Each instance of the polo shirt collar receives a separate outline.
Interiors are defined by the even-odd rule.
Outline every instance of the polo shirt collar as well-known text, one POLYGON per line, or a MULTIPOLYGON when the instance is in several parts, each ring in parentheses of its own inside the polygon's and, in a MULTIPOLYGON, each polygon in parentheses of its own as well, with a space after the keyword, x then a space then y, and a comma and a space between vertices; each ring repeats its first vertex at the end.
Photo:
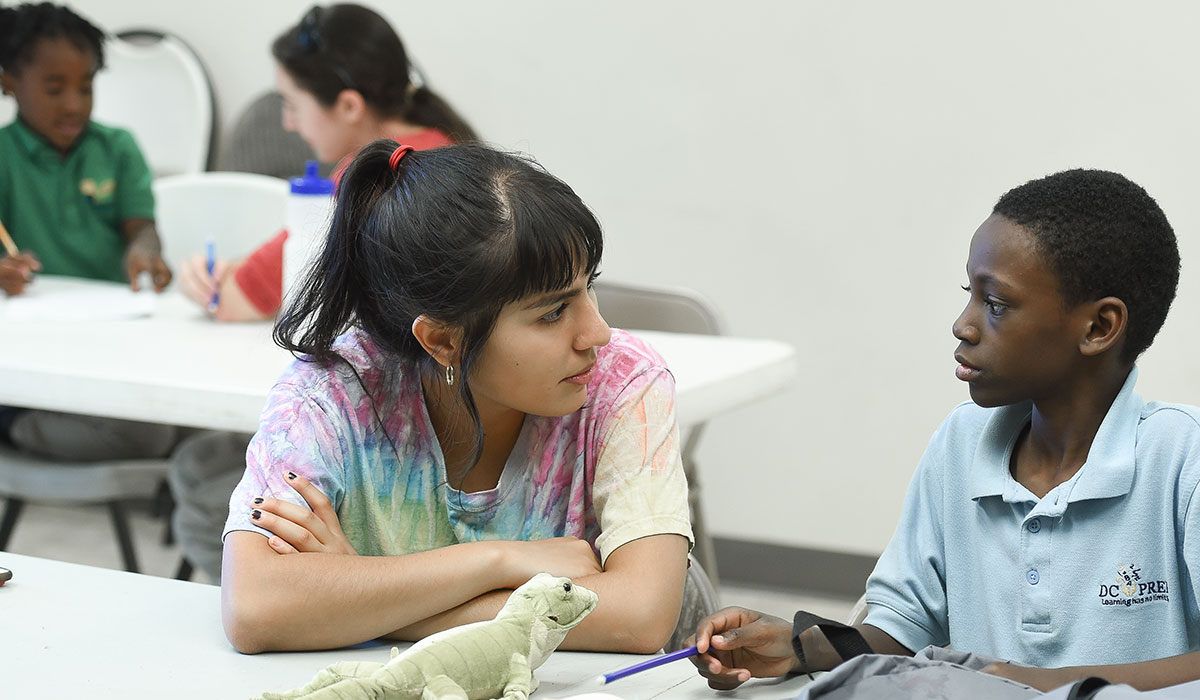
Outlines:
MULTIPOLYGON (((19 115, 13 122, 17 141, 24 150, 28 153, 31 158, 38 157, 52 156, 56 161, 61 159, 60 153, 57 148, 53 146, 24 122, 19 115)), ((80 136, 67 152, 66 157, 70 156, 78 147, 91 130, 93 122, 89 121, 80 136)))
POLYGON ((1145 401, 1134 391, 1137 375, 1136 367, 1131 370, 1100 427, 1089 451, 1088 458, 1081 470, 1074 487, 1067 496, 1067 503, 1091 499, 1109 498, 1124 495, 1130 491, 1134 477, 1136 437, 1145 401))
MULTIPOLYGON (((1138 372, 1135 366, 1130 372, 1097 431, 1085 463, 1074 477, 1055 489, 1067 490, 1065 503, 1120 496, 1128 493, 1132 485, 1135 466, 1136 431, 1140 422, 1144 401, 1134 390, 1138 372)), ((1011 477, 1009 466, 1016 439, 1029 420, 1032 412, 1031 401, 995 409, 983 427, 970 472, 968 490, 970 498, 975 499, 991 496, 1003 496, 1007 500, 1027 500, 1017 497, 1019 492, 1029 493, 1011 477)))
POLYGON ((1016 439, 1025 425, 1029 422, 1032 412, 1032 402, 1026 402, 1000 407, 992 411, 982 429, 969 474, 969 496, 973 499, 991 496, 1003 496, 1012 478, 1008 469, 1016 439))
POLYGON ((44 149, 48 149, 51 147, 42 139, 29 127, 25 123, 18 114, 12 125, 17 142, 26 152, 32 156, 37 154, 44 149))

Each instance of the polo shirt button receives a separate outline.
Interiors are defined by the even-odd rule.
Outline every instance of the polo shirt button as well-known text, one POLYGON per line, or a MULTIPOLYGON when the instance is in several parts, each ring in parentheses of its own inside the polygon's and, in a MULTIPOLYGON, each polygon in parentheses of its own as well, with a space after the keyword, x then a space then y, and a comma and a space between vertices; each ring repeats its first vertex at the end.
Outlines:
POLYGON ((1040 524, 1040 519, 1036 518, 1030 521, 1027 525, 1028 530, 1032 533, 1038 533, 1041 527, 1040 524))
POLYGON ((1037 585, 1040 579, 1040 575, 1036 569, 1030 569, 1026 575, 1028 582, 1032 585, 1037 585))

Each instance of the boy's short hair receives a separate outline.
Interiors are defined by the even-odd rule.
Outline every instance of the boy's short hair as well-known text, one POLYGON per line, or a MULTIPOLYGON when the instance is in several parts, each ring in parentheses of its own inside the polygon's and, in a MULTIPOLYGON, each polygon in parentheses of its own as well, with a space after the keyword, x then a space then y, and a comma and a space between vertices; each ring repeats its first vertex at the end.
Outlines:
POLYGON ((91 51, 95 54, 97 71, 104 66, 103 44, 105 37, 104 32, 66 6, 45 2, 24 4, 13 7, 0 7, 0 71, 17 72, 31 60, 36 46, 43 39, 66 39, 82 51, 91 51))
POLYGON ((1060 282, 1061 293, 1068 306, 1113 295, 1126 303, 1129 317, 1121 359, 1130 363, 1149 347, 1166 318, 1177 289, 1181 262, 1175 235, 1162 209, 1144 189, 1118 173, 1099 170, 1073 169, 1033 180, 1004 193, 992 211, 1031 232, 1060 282))

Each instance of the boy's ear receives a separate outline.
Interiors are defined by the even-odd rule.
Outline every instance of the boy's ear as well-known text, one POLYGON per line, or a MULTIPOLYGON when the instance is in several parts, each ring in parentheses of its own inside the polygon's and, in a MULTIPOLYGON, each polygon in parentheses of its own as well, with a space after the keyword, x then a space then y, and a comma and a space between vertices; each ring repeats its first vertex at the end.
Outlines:
POLYGON ((1109 296, 1086 304, 1089 315, 1086 321, 1085 332, 1080 343, 1080 350, 1086 356, 1097 356, 1115 347, 1124 339, 1128 321, 1128 310, 1124 302, 1119 298, 1109 296))
POLYGON ((5 96, 13 93, 14 89, 12 71, 8 70, 0 73, 0 88, 5 96))
POLYGON ((462 332, 460 328, 436 320, 422 314, 413 321, 412 328, 413 335, 428 354, 440 364, 445 366, 458 364, 461 348, 462 332))

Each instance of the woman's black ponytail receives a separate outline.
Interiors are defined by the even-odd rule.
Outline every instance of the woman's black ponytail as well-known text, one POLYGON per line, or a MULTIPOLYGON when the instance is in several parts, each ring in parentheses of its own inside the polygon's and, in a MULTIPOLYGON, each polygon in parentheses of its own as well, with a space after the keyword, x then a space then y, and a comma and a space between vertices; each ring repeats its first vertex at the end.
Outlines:
MULTIPOLYGON (((337 203, 321 252, 302 274, 295 292, 277 320, 273 334, 276 343, 296 354, 308 354, 319 360, 330 361, 336 358, 333 348, 334 341, 352 325, 374 327, 390 325, 385 314, 379 313, 375 291, 378 283, 364 279, 371 267, 364 264, 372 252, 364 239, 370 230, 395 215, 394 204, 389 207, 389 194, 398 186, 399 178, 387 160, 397 143, 385 140, 372 143, 358 155, 344 173, 337 190, 337 203)), ((376 336, 385 341, 391 332, 376 336)))
POLYGON ((444 133, 457 143, 476 141, 478 137, 468 123, 441 97, 425 86, 420 86, 413 89, 404 117, 407 122, 438 129, 444 133))

